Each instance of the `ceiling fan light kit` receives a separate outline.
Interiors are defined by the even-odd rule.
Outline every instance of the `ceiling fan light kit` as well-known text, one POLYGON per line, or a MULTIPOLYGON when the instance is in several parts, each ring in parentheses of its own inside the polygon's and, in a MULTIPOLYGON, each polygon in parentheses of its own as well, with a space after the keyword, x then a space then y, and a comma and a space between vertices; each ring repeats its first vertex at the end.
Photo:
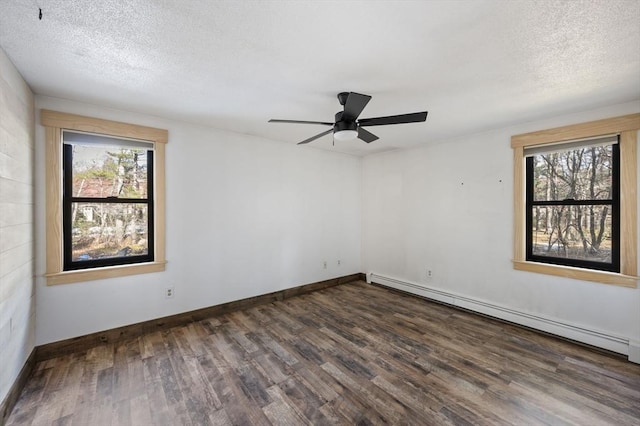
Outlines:
POLYGON ((340 141, 347 141, 355 139, 358 137, 358 132, 355 130, 341 130, 343 131, 338 131, 334 133, 334 139, 340 141))
POLYGON ((414 113, 372 118, 358 119, 359 115, 370 100, 372 96, 351 92, 341 92, 337 96, 340 103, 345 109, 336 113, 334 123, 328 122, 270 119, 269 122, 289 123, 300 124, 314 124, 332 126, 332 128, 298 143, 299 144, 305 144, 333 132, 334 140, 343 141, 347 141, 358 138, 367 143, 375 141, 379 138, 362 127, 367 126, 373 126, 422 122, 426 121, 428 111, 414 113))
POLYGON ((358 137, 357 124, 355 121, 347 121, 342 119, 343 112, 336 113, 336 121, 334 125, 334 139, 340 141, 347 141, 355 139, 358 137))

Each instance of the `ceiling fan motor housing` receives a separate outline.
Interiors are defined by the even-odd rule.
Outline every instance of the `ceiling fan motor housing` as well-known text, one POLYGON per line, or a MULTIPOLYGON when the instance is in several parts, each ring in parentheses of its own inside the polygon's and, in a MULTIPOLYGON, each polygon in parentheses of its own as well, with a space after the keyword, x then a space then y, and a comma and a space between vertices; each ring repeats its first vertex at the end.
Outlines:
POLYGON ((335 119, 334 132, 337 132, 347 130, 357 130, 357 125, 356 121, 352 121, 342 120, 342 118, 343 112, 339 112, 335 114, 335 119))

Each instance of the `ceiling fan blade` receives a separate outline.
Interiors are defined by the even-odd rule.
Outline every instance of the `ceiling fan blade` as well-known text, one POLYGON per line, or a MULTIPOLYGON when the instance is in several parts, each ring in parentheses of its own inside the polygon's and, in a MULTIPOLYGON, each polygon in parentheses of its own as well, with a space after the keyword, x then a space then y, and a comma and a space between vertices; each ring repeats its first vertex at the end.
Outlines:
POLYGON ((367 143, 370 143, 380 138, 370 132, 360 127, 358 129, 358 138, 362 140, 367 143))
POLYGON ((352 121, 356 120, 369 101, 371 100, 371 96, 357 93, 353 92, 350 92, 347 98, 344 108, 344 112, 342 116, 342 120, 352 121))
POLYGON ((333 128, 330 129, 326 131, 309 138, 298 143, 298 145, 303 144, 305 144, 313 141, 332 132, 333 132, 333 128))
POLYGON ((329 125, 333 127, 334 123, 326 122, 310 121, 292 120, 290 120, 270 119, 268 122, 281 123, 305 124, 310 124, 329 125))
POLYGON ((358 120, 358 124, 361 126, 377 126, 382 125, 401 124, 408 123, 421 122, 426 121, 427 116, 428 112, 427 111, 423 112, 420 112, 390 116, 371 118, 367 118, 358 120))

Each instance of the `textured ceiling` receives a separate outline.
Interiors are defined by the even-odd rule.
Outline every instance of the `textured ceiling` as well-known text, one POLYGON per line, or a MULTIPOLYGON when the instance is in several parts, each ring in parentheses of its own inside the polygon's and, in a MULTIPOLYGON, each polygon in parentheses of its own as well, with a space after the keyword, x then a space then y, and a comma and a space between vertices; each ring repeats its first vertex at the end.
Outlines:
POLYGON ((381 138, 369 145, 358 140, 333 144, 329 135, 307 145, 360 155, 401 147, 414 146, 498 127, 640 99, 640 1, 372 1, 312 1, 62 0, 0 0, 0 44, 36 93, 161 116, 269 138, 293 144, 326 129, 318 126, 266 123, 269 118, 328 121, 341 109, 335 95, 341 91, 354 91, 374 96, 360 117, 371 117, 429 110, 427 123, 369 128, 381 138), (43 19, 38 21, 38 5, 43 11, 43 19))

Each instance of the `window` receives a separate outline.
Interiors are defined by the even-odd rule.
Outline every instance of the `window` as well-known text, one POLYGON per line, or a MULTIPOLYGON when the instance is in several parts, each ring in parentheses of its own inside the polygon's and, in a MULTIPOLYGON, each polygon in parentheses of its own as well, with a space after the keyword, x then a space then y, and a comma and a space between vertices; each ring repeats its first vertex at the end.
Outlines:
POLYGON ((135 263, 150 262, 154 260, 153 245, 153 210, 153 143, 142 141, 131 140, 63 130, 63 259, 64 271, 135 263))
POLYGON ((620 272, 619 233, 619 153, 617 136, 593 140, 525 149, 526 163, 526 259, 532 261, 616 272, 620 272))
POLYGON ((51 111, 41 110, 41 124, 45 127, 46 159, 46 269, 47 285, 59 284, 162 271, 165 267, 164 226, 164 153, 169 133, 165 130, 51 111))
POLYGON ((637 287, 638 220, 637 211, 637 151, 640 114, 629 115, 513 136, 511 140, 514 156, 514 269, 629 287, 637 287))

